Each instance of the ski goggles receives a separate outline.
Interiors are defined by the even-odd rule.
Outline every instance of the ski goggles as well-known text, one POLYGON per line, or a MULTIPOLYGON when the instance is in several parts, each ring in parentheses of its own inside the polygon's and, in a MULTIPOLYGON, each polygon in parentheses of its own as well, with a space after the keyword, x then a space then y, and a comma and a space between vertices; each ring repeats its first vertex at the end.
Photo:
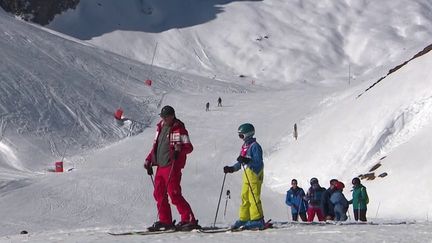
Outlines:
POLYGON ((239 138, 244 139, 245 136, 243 136, 245 135, 240 133, 238 134, 239 138))

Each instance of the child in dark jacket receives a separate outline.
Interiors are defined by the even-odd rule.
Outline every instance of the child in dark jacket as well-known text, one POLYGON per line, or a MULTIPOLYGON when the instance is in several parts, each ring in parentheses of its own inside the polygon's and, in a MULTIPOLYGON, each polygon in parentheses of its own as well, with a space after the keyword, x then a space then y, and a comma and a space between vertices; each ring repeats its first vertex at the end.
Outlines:
POLYGON ((326 189, 320 186, 317 178, 312 178, 310 181, 311 186, 308 191, 305 197, 305 200, 309 202, 308 203, 307 218, 308 222, 312 222, 315 216, 316 214, 317 216, 319 221, 325 221, 324 216, 321 209, 321 205, 322 195, 323 193, 326 189))
POLYGON ((339 181, 336 179, 331 179, 330 182, 330 186, 323 194, 322 200, 321 203, 321 207, 325 220, 334 220, 335 215, 334 210, 334 205, 330 200, 331 195, 335 192, 335 184, 339 181))

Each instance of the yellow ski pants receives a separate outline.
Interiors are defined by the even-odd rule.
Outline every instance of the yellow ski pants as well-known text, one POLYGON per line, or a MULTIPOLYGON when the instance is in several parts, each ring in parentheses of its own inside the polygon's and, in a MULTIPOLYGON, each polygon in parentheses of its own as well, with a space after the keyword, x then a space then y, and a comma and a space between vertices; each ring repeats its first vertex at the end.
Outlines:
POLYGON ((241 203, 239 213, 239 218, 241 221, 258 220, 263 218, 263 211, 260 197, 264 174, 262 170, 257 174, 247 167, 243 173, 243 182, 241 194, 241 203))

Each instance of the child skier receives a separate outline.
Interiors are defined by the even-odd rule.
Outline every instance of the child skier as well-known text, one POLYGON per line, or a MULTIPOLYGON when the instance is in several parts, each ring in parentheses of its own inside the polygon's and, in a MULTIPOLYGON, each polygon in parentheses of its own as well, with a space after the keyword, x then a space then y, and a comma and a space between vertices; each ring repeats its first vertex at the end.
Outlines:
POLYGON ((292 187, 287 191, 286 199, 285 203, 289 206, 291 207, 292 220, 294 221, 298 221, 298 217, 299 215, 303 222, 307 221, 306 215, 307 205, 303 198, 305 197, 305 193, 303 189, 297 186, 297 180, 293 178, 291 183, 292 187))
POLYGON ((366 189, 366 187, 362 185, 359 178, 357 177, 356 177, 352 179, 353 189, 352 195, 353 199, 349 201, 349 204, 353 204, 353 211, 355 220, 357 221, 359 220, 365 222, 367 221, 366 216, 367 209, 367 205, 369 201, 368 195, 366 189))
POLYGON ((249 123, 244 123, 238 129, 239 138, 244 141, 240 153, 240 155, 237 159, 236 163, 232 166, 225 166, 223 170, 226 173, 232 173, 239 170, 243 167, 244 171, 243 178, 243 182, 241 194, 241 202, 239 213, 239 219, 230 227, 233 229, 243 228, 244 229, 264 229, 265 227, 263 211, 260 196, 264 173, 263 171, 264 167, 262 155, 262 149, 254 137, 255 130, 253 125, 249 123))
POLYGON ((326 189, 320 186, 317 178, 311 178, 310 183, 311 186, 308 191, 305 197, 305 198, 308 202, 307 218, 308 222, 312 222, 315 216, 316 214, 317 216, 319 221, 324 221, 324 216, 321 209, 321 205, 322 195, 323 193, 326 189))
POLYGON ((335 216, 334 220, 337 221, 346 221, 347 217, 346 213, 348 209, 348 202, 344 195, 342 191, 345 186, 343 183, 338 181, 336 183, 334 187, 335 189, 330 198, 331 203, 334 205, 334 212, 335 216))

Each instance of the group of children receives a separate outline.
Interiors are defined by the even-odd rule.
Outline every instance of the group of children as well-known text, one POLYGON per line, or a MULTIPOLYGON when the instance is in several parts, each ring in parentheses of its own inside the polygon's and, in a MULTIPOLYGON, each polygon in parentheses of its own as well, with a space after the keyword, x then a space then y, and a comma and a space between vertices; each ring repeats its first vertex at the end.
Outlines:
POLYGON ((345 184, 335 179, 330 180, 330 187, 326 189, 320 186, 317 178, 310 178, 310 187, 306 194, 302 188, 298 187, 296 178, 291 181, 291 188, 287 191, 286 200, 286 204, 291 207, 292 221, 298 221, 299 216, 303 222, 312 222, 316 215, 319 221, 324 221, 328 220, 337 221, 344 221, 348 220, 347 213, 350 204, 353 204, 353 212, 355 221, 359 220, 363 222, 367 221, 366 217, 367 205, 369 201, 366 189, 366 187, 362 185, 359 178, 355 177, 352 181, 353 188, 352 193, 352 199, 348 201, 342 192, 345 187, 345 184))

